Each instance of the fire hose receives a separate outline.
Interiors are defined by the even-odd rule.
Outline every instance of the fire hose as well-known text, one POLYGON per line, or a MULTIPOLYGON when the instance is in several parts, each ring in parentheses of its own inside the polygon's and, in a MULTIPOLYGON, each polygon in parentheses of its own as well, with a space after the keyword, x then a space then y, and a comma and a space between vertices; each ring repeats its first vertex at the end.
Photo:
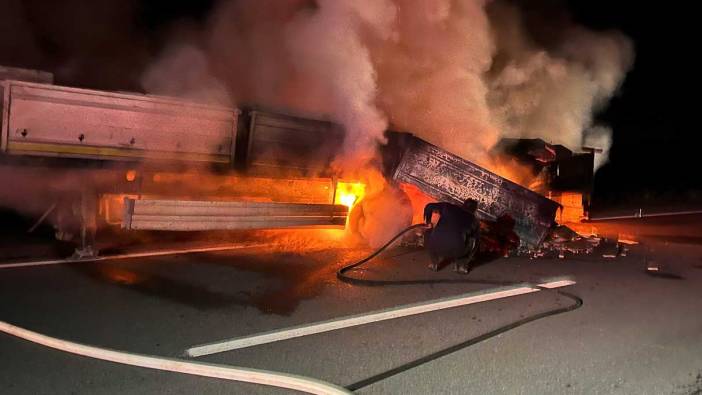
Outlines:
MULTIPOLYGON (((425 364, 451 354, 531 322, 575 310, 583 306, 583 301, 579 296, 556 289, 545 288, 535 284, 527 284, 531 287, 544 291, 554 292, 573 301, 570 305, 531 315, 512 322, 475 337, 466 340, 460 343, 432 353, 413 361, 401 365, 373 376, 346 386, 350 391, 355 391, 425 364)), ((430 279, 408 280, 379 280, 361 279, 348 276, 348 272, 374 259, 404 235, 413 230, 426 227, 426 224, 415 224, 404 229, 382 246, 369 255, 360 260, 342 267, 337 272, 337 277, 340 281, 357 286, 398 286, 432 284, 481 284, 505 286, 520 284, 515 282, 504 282, 488 280, 460 279, 430 279)))
MULTIPOLYGON (((536 314, 510 323, 478 336, 365 379, 342 388, 333 384, 310 378, 277 372, 186 361, 177 359, 136 354, 85 345, 44 335, 0 321, 0 331, 55 349, 92 358, 124 364, 187 374, 260 384, 319 394, 344 393, 357 390, 458 351, 533 321, 574 310, 582 306, 583 302, 580 297, 563 291, 547 288, 534 284, 526 284, 531 288, 553 292, 575 301, 571 305, 536 314)), ((405 234, 415 229, 424 228, 425 224, 417 224, 404 229, 382 246, 366 257, 358 261, 344 266, 337 271, 337 278, 343 282, 360 286, 388 286, 430 284, 481 284, 507 286, 521 283, 465 279, 428 279, 399 281, 359 279, 345 275, 346 273, 374 259, 405 234)))
MULTIPOLYGON (((196 376, 215 378, 232 381, 244 382, 294 390, 312 394, 350 394, 349 390, 328 382, 308 377, 280 372, 191 361, 160 356, 139 354, 88 345, 45 335, 0 320, 0 333, 5 333, 30 342, 61 351, 85 357, 121 364, 196 376)), ((2 266, 4 269, 48 265, 71 262, 62 260, 2 266)), ((118 259, 133 257, 172 254, 173 250, 158 254, 132 254, 114 257, 118 259)), ((233 248, 212 248, 198 249, 199 252, 233 248)), ((106 260, 111 258, 97 258, 88 260, 80 260, 84 262, 106 260)))

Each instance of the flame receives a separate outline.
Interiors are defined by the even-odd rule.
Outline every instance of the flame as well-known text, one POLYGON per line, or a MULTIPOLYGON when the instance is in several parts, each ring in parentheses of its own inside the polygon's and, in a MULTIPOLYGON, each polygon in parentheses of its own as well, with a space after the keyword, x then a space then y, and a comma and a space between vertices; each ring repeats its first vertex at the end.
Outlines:
POLYGON ((557 212, 556 221, 560 224, 567 224, 578 223, 587 218, 583 203, 584 203, 583 194, 580 192, 565 191, 563 192, 549 192, 546 197, 560 204, 563 207, 557 212))
POLYGON ((399 186, 402 191, 407 195, 411 202, 413 213, 413 223, 424 223, 424 209, 426 205, 437 201, 438 200, 424 193, 415 185, 405 183, 401 183, 399 186))
POLYGON ((352 208, 356 203, 362 199, 365 194, 365 190, 366 188, 364 184, 359 182, 338 182, 336 188, 336 193, 335 197, 334 204, 340 204, 352 208))
POLYGON ((534 174, 532 170, 526 165, 520 163, 514 158, 499 155, 492 158, 492 161, 488 164, 488 169, 496 174, 526 188, 539 193, 544 194, 546 186, 545 174, 534 174))
POLYGON ((137 174, 136 170, 132 169, 130 169, 125 173, 125 177, 126 181, 131 182, 135 181, 137 174))
POLYGON ((284 178, 280 177, 267 177, 213 174, 202 171, 191 170, 182 173, 168 172, 160 172, 151 174, 143 178, 142 191, 154 195, 162 195, 173 196, 176 192, 179 198, 202 200, 250 201, 296 203, 325 204, 329 203, 332 197, 333 183, 331 178, 303 177, 284 178))

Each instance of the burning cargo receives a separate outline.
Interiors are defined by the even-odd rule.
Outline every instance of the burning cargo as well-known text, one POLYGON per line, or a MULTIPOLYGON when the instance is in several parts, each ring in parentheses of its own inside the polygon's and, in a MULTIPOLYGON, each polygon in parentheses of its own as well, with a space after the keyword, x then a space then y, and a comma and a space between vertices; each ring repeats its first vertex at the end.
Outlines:
POLYGON ((538 182, 534 182, 531 189, 562 205, 556 217, 558 223, 577 223, 588 217, 590 198, 594 177, 594 171, 597 155, 603 153, 601 149, 586 147, 582 148, 584 152, 574 152, 562 145, 548 143, 541 139, 514 139, 504 138, 492 150, 492 155, 503 158, 508 157, 527 171, 538 182))

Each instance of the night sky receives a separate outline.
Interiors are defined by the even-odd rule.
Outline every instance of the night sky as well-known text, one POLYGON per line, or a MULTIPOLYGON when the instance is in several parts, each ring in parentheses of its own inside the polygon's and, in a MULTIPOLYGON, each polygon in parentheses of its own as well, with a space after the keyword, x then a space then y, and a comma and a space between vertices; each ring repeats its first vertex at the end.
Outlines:
MULTIPOLYGON (((697 14, 691 5, 684 7, 653 4, 594 0, 582 1, 538 0, 514 2, 530 13, 553 12, 567 16, 592 29, 618 29, 635 41, 636 62, 619 94, 597 118, 613 127, 614 141, 609 162, 596 176, 594 202, 599 206, 672 204, 694 206, 702 205, 702 178, 698 174, 702 137, 695 119, 701 110, 696 108, 700 67, 696 52, 699 46, 692 30, 698 22, 692 20, 697 14)), ((116 90, 138 90, 141 71, 159 52, 169 37, 181 30, 196 29, 203 23, 215 1, 96 0, 88 2, 77 0, 49 2, 34 0, 0 0, 0 64, 53 71, 59 84, 116 90)))
POLYGON ((695 52, 699 47, 696 36, 692 31, 697 17, 691 6, 678 8, 673 1, 670 6, 663 6, 659 3, 638 2, 635 6, 627 2, 614 2, 602 0, 570 1, 569 8, 579 22, 597 29, 619 29, 632 38, 636 46, 636 62, 619 95, 612 102, 609 108, 597 116, 614 127, 614 141, 609 164, 599 172, 596 178, 596 196, 603 203, 639 202, 643 204, 669 204, 674 202, 697 207, 702 201, 702 178, 699 174, 702 142, 697 116, 696 100, 699 84, 700 63, 695 52))

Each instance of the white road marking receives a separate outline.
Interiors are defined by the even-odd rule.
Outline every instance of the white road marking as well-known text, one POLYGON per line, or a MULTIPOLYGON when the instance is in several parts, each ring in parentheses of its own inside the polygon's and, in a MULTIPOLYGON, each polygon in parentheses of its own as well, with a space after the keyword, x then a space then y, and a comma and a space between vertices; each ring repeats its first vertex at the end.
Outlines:
POLYGON ((198 248, 151 251, 123 254, 108 256, 99 256, 94 258, 72 259, 63 259, 12 263, 4 264, 0 263, 0 269, 20 268, 27 267, 44 266, 71 263, 86 263, 102 261, 162 256, 197 253, 235 250, 270 246, 271 244, 260 243, 258 244, 230 245, 198 248))
POLYGON ((311 378, 277 372, 246 368, 187 361, 176 359, 136 354, 85 345, 51 337, 0 321, 0 331, 51 348, 83 356, 116 363, 178 373, 252 383, 295 390, 313 394, 351 394, 351 392, 336 385, 311 378))
MULTIPOLYGON (((474 292, 457 296, 390 308, 383 310, 340 318, 257 334, 191 347, 185 351, 185 355, 191 357, 198 357, 279 341, 341 329, 387 320, 393 319, 482 302, 531 293, 541 290, 530 285, 524 284, 474 292)), ((558 288, 575 284, 575 281, 568 279, 554 280, 537 285, 544 288, 558 288)))

